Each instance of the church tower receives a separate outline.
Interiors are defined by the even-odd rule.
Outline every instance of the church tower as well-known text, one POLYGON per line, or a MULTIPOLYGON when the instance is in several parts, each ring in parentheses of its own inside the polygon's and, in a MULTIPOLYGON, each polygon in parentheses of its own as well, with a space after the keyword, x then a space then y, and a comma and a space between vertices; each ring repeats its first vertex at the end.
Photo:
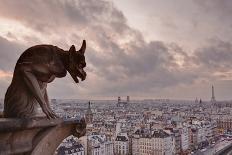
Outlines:
POLYGON ((130 96, 127 96, 127 103, 130 103, 130 96))
POLYGON ((91 107, 91 103, 89 101, 88 106, 88 108, 86 113, 85 116, 86 122, 87 124, 91 124, 93 120, 93 115, 90 105, 91 107))

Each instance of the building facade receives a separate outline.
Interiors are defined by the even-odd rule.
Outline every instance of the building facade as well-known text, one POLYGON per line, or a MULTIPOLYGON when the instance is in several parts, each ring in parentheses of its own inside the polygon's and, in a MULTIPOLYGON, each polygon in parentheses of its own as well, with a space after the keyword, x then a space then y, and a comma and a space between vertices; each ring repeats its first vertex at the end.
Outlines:
POLYGON ((87 136, 87 155, 114 155, 113 146, 114 145, 113 142, 107 140, 106 136, 104 135, 91 135, 87 136))
POLYGON ((129 139, 127 135, 127 133, 119 133, 116 138, 114 142, 114 154, 117 155, 129 155, 129 149, 130 143, 129 139))
POLYGON ((173 146, 173 142, 172 138, 168 133, 161 129, 156 130, 152 131, 147 130, 143 129, 138 129, 133 136, 132 141, 132 154, 135 155, 172 155, 173 153, 173 149, 172 151, 173 146))

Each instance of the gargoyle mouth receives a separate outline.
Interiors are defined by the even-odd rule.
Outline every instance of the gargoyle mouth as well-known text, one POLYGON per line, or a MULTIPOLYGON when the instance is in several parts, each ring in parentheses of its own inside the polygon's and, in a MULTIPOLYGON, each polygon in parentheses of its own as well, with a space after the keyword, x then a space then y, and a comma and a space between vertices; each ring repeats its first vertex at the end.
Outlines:
POLYGON ((79 79, 77 78, 80 78, 82 82, 83 81, 85 80, 87 75, 85 71, 82 69, 78 69, 78 67, 75 73, 71 72, 73 73, 70 73, 70 74, 75 82, 78 83, 79 83, 79 79))

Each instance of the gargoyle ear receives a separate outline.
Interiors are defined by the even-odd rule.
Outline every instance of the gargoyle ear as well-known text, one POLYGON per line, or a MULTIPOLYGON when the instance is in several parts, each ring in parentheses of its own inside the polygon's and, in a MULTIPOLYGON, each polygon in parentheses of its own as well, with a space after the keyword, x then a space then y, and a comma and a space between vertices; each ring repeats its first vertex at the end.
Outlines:
POLYGON ((69 50, 69 52, 76 52, 75 46, 73 45, 72 45, 69 50))
POLYGON ((82 55, 83 54, 85 53, 86 45, 86 41, 84 39, 81 47, 79 51, 82 55))
POLYGON ((76 50, 74 45, 72 45, 69 50, 69 55, 71 61, 75 56, 76 50))

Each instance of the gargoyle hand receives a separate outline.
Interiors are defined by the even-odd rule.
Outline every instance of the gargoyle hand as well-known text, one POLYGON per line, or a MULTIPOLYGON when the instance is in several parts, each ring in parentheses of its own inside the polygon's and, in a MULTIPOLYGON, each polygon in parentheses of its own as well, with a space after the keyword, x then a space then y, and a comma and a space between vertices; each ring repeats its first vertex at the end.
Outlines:
POLYGON ((43 112, 45 113, 47 118, 50 119, 54 118, 58 118, 58 117, 51 109, 46 106, 46 104, 43 104, 41 107, 43 112))

